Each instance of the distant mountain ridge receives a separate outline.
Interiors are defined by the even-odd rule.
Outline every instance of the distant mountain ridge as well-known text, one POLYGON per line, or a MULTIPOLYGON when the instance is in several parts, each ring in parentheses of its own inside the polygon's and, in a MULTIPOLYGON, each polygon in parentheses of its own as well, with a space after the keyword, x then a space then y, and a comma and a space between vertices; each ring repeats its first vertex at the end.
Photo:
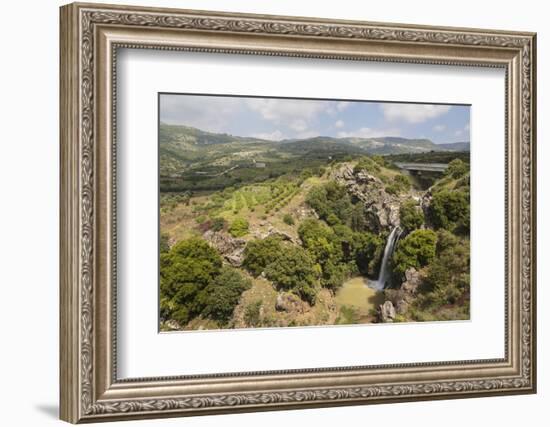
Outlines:
POLYGON ((169 152, 173 152, 177 145, 192 146, 196 147, 213 145, 235 143, 240 146, 248 144, 260 145, 268 144, 272 147, 276 146, 285 151, 296 151, 318 149, 325 151, 333 149, 343 149, 352 152, 363 152, 369 154, 390 154, 417 153, 431 151, 470 151, 470 142, 461 142, 437 144, 428 139, 414 139, 391 136, 371 138, 349 137, 340 138, 324 136, 319 136, 302 139, 288 139, 276 141, 252 137, 244 137, 221 133, 215 133, 184 125, 172 125, 161 123, 159 131, 161 149, 166 148, 169 152), (182 144, 177 144, 178 140, 182 144))

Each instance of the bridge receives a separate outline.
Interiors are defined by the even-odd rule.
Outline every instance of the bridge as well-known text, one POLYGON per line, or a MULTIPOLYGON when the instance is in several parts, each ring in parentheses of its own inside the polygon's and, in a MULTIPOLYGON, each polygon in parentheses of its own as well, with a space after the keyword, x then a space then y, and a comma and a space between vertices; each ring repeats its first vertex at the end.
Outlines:
POLYGON ((428 172, 432 172, 441 173, 445 172, 449 165, 445 163, 416 163, 396 162, 395 165, 401 169, 416 173, 428 172))

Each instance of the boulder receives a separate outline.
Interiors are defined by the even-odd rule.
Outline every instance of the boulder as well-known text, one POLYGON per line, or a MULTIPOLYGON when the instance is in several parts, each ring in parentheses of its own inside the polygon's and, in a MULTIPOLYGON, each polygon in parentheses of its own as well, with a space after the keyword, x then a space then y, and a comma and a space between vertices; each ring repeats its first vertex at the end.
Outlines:
POLYGON ((385 290, 385 297, 395 308, 397 314, 402 314, 406 313, 411 303, 416 296, 417 290, 423 279, 423 274, 412 267, 406 270, 405 275, 406 280, 401 285, 399 289, 389 289, 385 290))
POLYGON ((402 283, 401 288, 405 293, 413 296, 416 294, 418 286, 422 283, 422 275, 415 268, 411 267, 405 271, 405 282, 402 283))
POLYGON ((223 232, 215 232, 211 230, 205 232, 203 236, 206 241, 220 253, 229 264, 235 267, 241 266, 244 258, 244 250, 247 243, 245 239, 235 238, 223 232))
POLYGON ((396 315, 395 307, 391 301, 385 301, 384 303, 379 306, 379 315, 381 322, 386 323, 392 323, 396 315))
POLYGON ((180 324, 176 321, 172 319, 170 319, 163 322, 163 325, 166 329, 174 331, 181 330, 182 328, 180 324))

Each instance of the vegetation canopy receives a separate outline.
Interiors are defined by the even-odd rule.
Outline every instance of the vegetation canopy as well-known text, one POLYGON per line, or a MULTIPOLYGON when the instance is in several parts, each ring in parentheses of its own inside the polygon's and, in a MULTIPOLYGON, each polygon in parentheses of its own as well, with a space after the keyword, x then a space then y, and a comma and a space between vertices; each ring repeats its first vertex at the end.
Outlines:
POLYGON ((459 319, 469 319, 470 206, 469 144, 450 144, 437 145, 428 140, 393 137, 373 138, 343 138, 317 137, 301 140, 268 141, 257 138, 207 132, 190 127, 161 124, 160 129, 160 318, 162 330, 292 326, 459 319), (401 169, 400 163, 438 163, 438 172, 420 172, 401 169), (395 314, 391 319, 382 313, 382 305, 392 303, 395 314))

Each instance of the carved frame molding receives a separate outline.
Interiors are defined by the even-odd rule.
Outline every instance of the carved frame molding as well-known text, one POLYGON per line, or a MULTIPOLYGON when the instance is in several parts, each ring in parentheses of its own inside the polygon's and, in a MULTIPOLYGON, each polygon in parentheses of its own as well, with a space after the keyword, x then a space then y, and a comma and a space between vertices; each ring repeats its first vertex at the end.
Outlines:
POLYGON ((61 8, 61 297, 61 418, 72 422, 187 415, 333 405, 389 402, 513 393, 533 393, 536 387, 535 294, 536 199, 535 170, 535 34, 313 19, 84 4, 71 4, 61 8), (307 57, 335 59, 504 67, 507 73, 507 201, 506 256, 507 260, 506 357, 502 360, 434 363, 375 367, 360 367, 217 375, 191 378, 166 378, 117 381, 116 368, 116 289, 109 278, 116 280, 116 234, 113 223, 116 219, 114 173, 116 166, 114 143, 116 127, 116 49, 121 47, 307 57), (273 381, 267 386, 261 382, 273 376, 273 381), (289 379, 296 385, 284 386, 289 379))

